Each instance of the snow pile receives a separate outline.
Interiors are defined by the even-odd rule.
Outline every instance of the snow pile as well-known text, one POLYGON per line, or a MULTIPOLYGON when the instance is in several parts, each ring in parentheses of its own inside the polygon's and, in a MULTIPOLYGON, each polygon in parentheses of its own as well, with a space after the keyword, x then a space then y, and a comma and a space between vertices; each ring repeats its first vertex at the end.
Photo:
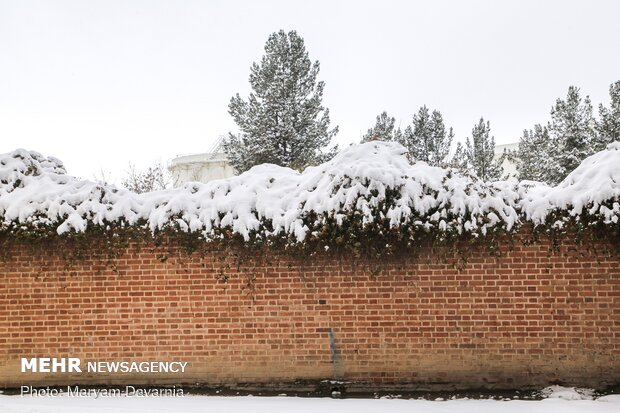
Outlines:
MULTIPOLYGON (((136 196, 126 191, 119 191, 114 188, 107 188, 92 182, 79 180, 67 175, 62 162, 55 158, 43 156, 37 152, 20 149, 8 154, 0 155, 0 216, 2 220, 0 225, 2 229, 12 228, 28 230, 32 229, 36 230, 51 226, 57 226, 57 232, 62 233, 70 230, 85 231, 89 221, 95 224, 103 224, 103 212, 107 211, 106 216, 111 216, 115 206, 119 207, 136 196)), ((122 214, 117 213, 117 218, 122 214)))
POLYGON ((566 387, 557 385, 553 385, 545 388, 540 392, 542 397, 545 398, 569 400, 594 400, 594 390, 586 388, 566 387))
MULTIPOLYGON (((607 146, 606 150, 601 151, 587 158, 556 187, 550 187, 543 185, 535 186, 525 193, 520 204, 525 217, 537 225, 544 223, 552 211, 566 211, 570 217, 575 217, 579 220, 579 215, 586 214, 595 220, 607 224, 618 224, 620 213, 620 142, 613 142, 607 146)), ((556 224, 560 224, 559 220, 556 224)))
POLYGON ((257 166, 238 176, 205 184, 191 183, 176 189, 139 194, 67 176, 61 161, 21 149, 0 156, 0 230, 8 231, 53 229, 58 233, 85 231, 89 226, 140 226, 155 231, 169 228, 200 233, 209 239, 227 232, 241 235, 244 239, 282 237, 298 242, 317 236, 324 225, 343 225, 354 222, 365 228, 378 230, 407 228, 410 235, 419 232, 482 235, 497 229, 512 230, 520 226, 523 216, 537 224, 543 223, 552 210, 563 209, 576 216, 588 205, 588 212, 601 215, 608 222, 617 222, 620 187, 620 143, 610 145, 608 149, 589 158, 561 184, 555 188, 530 183, 500 182, 487 184, 471 176, 462 175, 453 170, 432 167, 423 162, 409 164, 402 145, 386 142, 371 142, 347 148, 330 161, 299 173, 291 169, 272 165, 257 166))

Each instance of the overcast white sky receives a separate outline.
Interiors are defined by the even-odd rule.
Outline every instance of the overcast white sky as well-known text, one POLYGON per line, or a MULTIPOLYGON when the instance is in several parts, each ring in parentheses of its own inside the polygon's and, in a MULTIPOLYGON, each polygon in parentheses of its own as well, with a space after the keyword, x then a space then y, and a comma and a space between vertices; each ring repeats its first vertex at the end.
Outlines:
POLYGON ((458 139, 464 139, 481 115, 489 120, 497 143, 517 142, 522 130, 548 120, 550 106, 574 83, 597 104, 608 101, 608 84, 620 79, 620 1, 308 1, 58 1, 0 0, 0 153, 23 147, 61 158, 71 174, 90 179, 100 168, 122 177, 130 161, 142 168, 158 160, 166 162, 176 155, 206 151, 217 137, 236 128, 226 109, 234 92, 247 96, 250 64, 260 59, 267 36, 278 29, 296 29, 305 40, 311 59, 321 61, 320 79, 326 82, 324 103, 330 110, 333 125, 341 127, 336 142, 343 144, 356 141, 384 109, 405 125, 422 104, 441 110, 447 123, 453 126, 458 139))

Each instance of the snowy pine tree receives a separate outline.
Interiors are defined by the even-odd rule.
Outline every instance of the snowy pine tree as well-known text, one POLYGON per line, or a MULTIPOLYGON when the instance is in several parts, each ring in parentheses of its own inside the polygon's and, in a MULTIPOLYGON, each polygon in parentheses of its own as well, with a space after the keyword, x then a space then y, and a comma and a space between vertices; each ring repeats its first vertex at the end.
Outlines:
POLYGON ((447 160, 454 136, 452 127, 446 129, 444 122, 443 117, 439 111, 434 110, 431 116, 431 145, 426 155, 428 163, 433 166, 438 166, 445 167, 447 164, 447 160))
POLYGON ((446 129, 441 113, 435 109, 431 114, 426 106, 422 106, 417 113, 413 117, 412 126, 408 126, 399 141, 408 149, 411 156, 416 160, 421 160, 433 166, 446 166, 448 162, 447 159, 452 141, 454 136, 452 128, 446 129))
POLYGON ((510 154, 509 158, 515 163, 519 178, 522 180, 530 180, 543 182, 547 182, 548 177, 553 170, 558 169, 554 161, 555 158, 553 154, 554 150, 547 128, 538 124, 531 130, 524 130, 522 137, 520 139, 518 148, 516 152, 510 154))
POLYGON ((597 143, 595 133, 595 124, 592 112, 592 106, 588 95, 582 100, 578 87, 570 86, 566 99, 558 99, 551 111, 551 121, 548 127, 553 149, 552 157, 557 167, 549 171, 546 181, 551 184, 558 184, 586 158, 597 150, 597 143))
POLYGON ((495 144, 494 137, 490 136, 490 123, 481 118, 477 125, 472 129, 472 141, 467 137, 465 147, 459 144, 457 146, 457 151, 453 160, 452 165, 465 172, 474 173, 481 179, 485 181, 495 181, 500 179, 502 170, 501 165, 504 159, 504 155, 497 160, 494 160, 494 152, 495 144))
POLYGON ((329 110, 322 106, 324 82, 316 80, 320 66, 318 61, 311 63, 303 39, 294 31, 287 32, 281 31, 270 35, 265 46, 265 53, 260 63, 253 63, 249 80, 253 91, 247 100, 242 99, 238 94, 230 100, 229 112, 240 129, 240 134, 230 134, 222 145, 231 163, 238 172, 243 172, 255 165, 263 163, 273 163, 301 170, 309 165, 320 163, 333 155, 333 151, 327 154, 322 151, 338 131, 337 127, 330 130, 329 110))
POLYGON ((468 170, 467 162, 465 154, 465 149, 461 143, 457 142, 455 153, 448 163, 448 167, 457 169, 462 172, 467 172, 468 170))
POLYGON ((598 150, 604 149, 608 143, 615 141, 620 141, 620 80, 610 85, 609 89, 610 97, 610 107, 606 108, 603 104, 599 104, 599 119, 596 126, 597 132, 598 150))
POLYGON ((387 112, 385 111, 376 117, 376 121, 373 127, 368 129, 367 133, 362 138, 361 143, 375 140, 386 141, 399 141, 402 134, 400 128, 395 128, 395 118, 388 116, 387 112))

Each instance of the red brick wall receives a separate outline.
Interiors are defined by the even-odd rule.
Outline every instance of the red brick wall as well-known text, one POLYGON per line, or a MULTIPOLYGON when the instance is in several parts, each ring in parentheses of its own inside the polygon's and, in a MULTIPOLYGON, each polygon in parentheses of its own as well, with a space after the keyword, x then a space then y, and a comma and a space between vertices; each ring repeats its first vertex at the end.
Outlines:
POLYGON ((70 262, 63 260, 64 249, 56 244, 34 247, 18 242, 4 243, 0 265, 0 386, 84 383, 149 384, 158 383, 257 384, 261 386, 297 386, 295 380, 312 383, 325 379, 344 379, 351 388, 447 389, 452 388, 510 388, 545 385, 553 381, 599 387, 620 382, 620 260, 601 251, 581 257, 570 249, 570 240, 557 252, 550 253, 547 242, 524 246, 519 242, 496 258, 483 248, 472 252, 460 269, 453 266, 457 256, 440 257, 431 247, 422 247, 414 257, 362 264, 352 259, 307 258, 302 261, 273 253, 254 259, 247 251, 240 262, 221 246, 211 245, 207 254, 175 252, 163 263, 149 245, 129 247, 111 261, 90 254, 70 262), (19 358, 34 357, 79 357, 84 361, 105 360, 172 360, 189 362, 187 374, 112 375, 20 374, 19 358), (331 354, 329 328, 332 332, 337 356, 331 354))

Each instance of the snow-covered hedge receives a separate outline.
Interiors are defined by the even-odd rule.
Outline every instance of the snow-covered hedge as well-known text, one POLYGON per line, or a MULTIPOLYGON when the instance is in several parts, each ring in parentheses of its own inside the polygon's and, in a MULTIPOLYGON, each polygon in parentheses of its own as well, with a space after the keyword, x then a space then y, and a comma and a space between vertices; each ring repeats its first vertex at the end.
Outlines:
POLYGON ((320 237, 326 226, 378 232, 394 231, 412 239, 420 232, 442 238, 457 235, 481 236, 498 230, 514 232, 524 223, 560 227, 572 219, 617 226, 620 213, 620 142, 611 143, 606 149, 588 158, 557 187, 550 187, 539 183, 508 181, 485 183, 472 176, 463 175, 453 170, 432 167, 423 162, 409 163, 403 147, 396 143, 370 142, 347 148, 330 161, 299 173, 293 170, 273 165, 260 165, 238 176, 205 184, 191 183, 177 189, 140 194, 68 176, 60 160, 31 151, 19 150, 0 155, 0 232, 22 233, 81 232, 95 226, 115 229, 128 226, 147 228, 154 232, 170 229, 201 234, 207 239, 219 238, 225 234, 237 234, 248 240, 284 239, 288 242, 299 243, 320 237))

